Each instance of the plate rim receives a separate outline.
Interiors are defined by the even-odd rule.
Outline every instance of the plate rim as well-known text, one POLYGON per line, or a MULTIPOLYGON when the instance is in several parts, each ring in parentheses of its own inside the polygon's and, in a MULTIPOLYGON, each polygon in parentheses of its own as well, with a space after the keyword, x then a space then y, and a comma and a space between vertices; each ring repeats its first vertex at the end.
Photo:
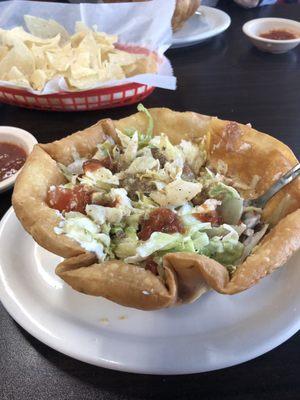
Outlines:
MULTIPOLYGON (((22 313, 20 309, 8 293, 3 282, 3 274, 2 265, 0 264, 0 300, 3 306, 10 316, 26 331, 32 336, 49 347, 65 355, 77 360, 96 366, 113 370, 140 374, 163 375, 182 375, 214 371, 241 364, 254 359, 274 349, 286 341, 300 330, 300 316, 290 325, 288 329, 278 332, 266 343, 259 344, 251 353, 245 354, 240 357, 238 362, 224 360, 219 363, 218 367, 204 368, 199 368, 192 366, 183 370, 179 368, 162 367, 154 369, 150 368, 146 365, 137 365, 127 364, 103 358, 88 355, 64 348, 64 344, 60 345, 59 341, 55 340, 52 336, 33 324, 29 317, 22 313)), ((14 212, 13 207, 10 207, 0 221, 0 235, 14 212)))
POLYGON ((189 38, 183 39, 176 39, 173 34, 172 40, 171 49, 177 48, 186 47, 190 45, 196 44, 211 38, 223 32, 229 28, 231 24, 231 17, 227 13, 220 9, 203 5, 198 8, 201 12, 201 9, 211 14, 212 15, 216 15, 220 16, 224 19, 223 23, 213 29, 210 29, 204 32, 197 37, 195 35, 189 38))

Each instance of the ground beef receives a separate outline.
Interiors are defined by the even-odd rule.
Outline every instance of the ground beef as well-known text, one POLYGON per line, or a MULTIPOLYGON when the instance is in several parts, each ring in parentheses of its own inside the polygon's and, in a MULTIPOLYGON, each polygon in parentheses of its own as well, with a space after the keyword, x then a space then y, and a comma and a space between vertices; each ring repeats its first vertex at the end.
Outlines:
POLYGON ((108 194, 104 194, 99 192, 94 192, 93 194, 92 192, 91 198, 92 204, 100 205, 106 207, 112 207, 114 206, 114 202, 113 202, 108 194))
POLYGON ((183 179, 187 181, 191 181, 195 179, 195 175, 192 170, 186 162, 183 167, 182 178, 183 179))
POLYGON ((114 234, 115 238, 120 239, 122 239, 126 237, 126 236, 125 232, 120 230, 121 231, 118 231, 114 234))
POLYGON ((197 206, 203 204, 207 198, 208 198, 206 194, 202 192, 199 193, 191 200, 193 204, 193 205, 197 206))
POLYGON ((160 160, 159 161, 161 168, 164 168, 164 166, 167 161, 166 157, 162 154, 158 148, 151 148, 151 152, 153 157, 154 158, 158 160, 160 160))
POLYGON ((127 177, 120 182, 121 186, 125 188, 130 198, 132 199, 136 198, 136 192, 141 192, 147 194, 151 193, 152 191, 156 190, 156 187, 154 183, 145 180, 141 180, 133 175, 127 177))

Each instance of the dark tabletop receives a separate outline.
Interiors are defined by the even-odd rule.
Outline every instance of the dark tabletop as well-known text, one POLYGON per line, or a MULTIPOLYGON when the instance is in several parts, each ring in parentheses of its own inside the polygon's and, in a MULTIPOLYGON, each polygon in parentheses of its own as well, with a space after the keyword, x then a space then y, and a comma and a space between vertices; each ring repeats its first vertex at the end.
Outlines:
MULTIPOLYGON (((88 365, 65 356, 49 348, 28 334, 14 322, 0 304, 0 400, 25 399, 79 399, 119 400, 128 399, 226 399, 230 400, 265 399, 279 400, 288 399, 300 399, 299 359, 300 337, 299 333, 274 350, 252 361, 220 371, 176 377, 150 376, 116 372, 88 365)), ((300 5, 269 6, 258 9, 244 10, 223 0, 221 7, 232 16, 232 24, 227 32, 204 44, 189 48, 169 51, 168 55, 178 78, 178 88, 175 92, 157 89, 144 103, 147 107, 166 106, 180 111, 189 110, 247 123, 251 122, 255 128, 272 135, 288 144, 299 158, 300 154, 300 53, 297 49, 282 55, 264 54, 253 48, 241 32, 241 25, 252 18, 271 16, 291 18, 300 20, 300 5)), ((119 118, 134 113, 135 106, 112 110, 74 113, 53 113, 27 110, 0 104, 0 125, 13 125, 32 132, 40 142, 45 142, 60 138, 69 133, 86 127, 105 117, 119 118)), ((10 191, 0 195, 0 217, 10 206, 11 195, 10 191)))

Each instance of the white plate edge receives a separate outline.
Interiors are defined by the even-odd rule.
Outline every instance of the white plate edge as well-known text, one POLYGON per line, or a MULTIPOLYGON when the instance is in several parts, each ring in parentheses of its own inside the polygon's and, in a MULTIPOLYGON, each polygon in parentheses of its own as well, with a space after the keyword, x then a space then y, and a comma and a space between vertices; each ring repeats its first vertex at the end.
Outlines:
MULTIPOLYGON (((2 268, 0 263, 0 292, 0 300, 8 313, 22 328, 35 338, 46 345, 55 350, 74 359, 96 366, 114 370, 141 374, 162 375, 182 375, 215 371, 244 363, 254 359, 274 349, 289 339, 300 330, 300 316, 285 333, 277 334, 266 344, 260 345, 249 355, 240 358, 240 361, 236 362, 235 361, 229 362, 221 362, 218 368, 208 368, 200 371, 195 368, 186 369, 183 371, 175 368, 169 370, 166 368, 153 370, 142 366, 137 367, 98 358, 85 357, 74 352, 67 350, 58 344, 52 337, 33 325, 32 322, 21 313, 19 308, 13 300, 7 300, 12 298, 8 295, 5 300, 1 294, 5 289, 2 280, 2 268)), ((0 234, 6 222, 14 211, 11 206, 0 221, 0 234)))

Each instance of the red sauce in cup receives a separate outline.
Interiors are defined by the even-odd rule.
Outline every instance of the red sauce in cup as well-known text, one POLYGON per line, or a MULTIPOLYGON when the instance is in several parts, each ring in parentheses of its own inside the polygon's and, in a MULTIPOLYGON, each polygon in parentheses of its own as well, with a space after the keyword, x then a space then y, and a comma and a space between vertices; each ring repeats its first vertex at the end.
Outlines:
POLYGON ((4 142, 0 142, 0 182, 12 176, 24 165, 27 155, 24 149, 17 145, 10 143, 4 142))
POLYGON ((268 32, 260 34, 260 37, 268 39, 277 40, 287 40, 296 39, 297 37, 296 35, 286 30, 280 29, 275 29, 268 32))

